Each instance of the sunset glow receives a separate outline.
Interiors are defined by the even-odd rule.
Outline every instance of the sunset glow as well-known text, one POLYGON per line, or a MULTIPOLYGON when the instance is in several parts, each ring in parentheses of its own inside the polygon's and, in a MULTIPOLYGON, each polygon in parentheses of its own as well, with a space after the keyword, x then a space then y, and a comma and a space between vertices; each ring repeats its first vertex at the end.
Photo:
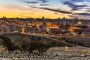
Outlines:
POLYGON ((81 15, 84 19, 85 18, 89 19, 90 14, 89 9, 90 9, 90 5, 88 1, 84 1, 70 0, 62 0, 64 1, 60 0, 55 1, 57 0, 7 0, 9 1, 5 0, 1 0, 0 3, 0 17, 5 16, 9 18, 21 17, 24 18, 32 17, 37 18, 41 18, 43 16, 47 18, 64 18, 62 17, 69 18, 75 18, 79 17, 80 19, 81 15), (75 2, 77 3, 74 3, 75 2))

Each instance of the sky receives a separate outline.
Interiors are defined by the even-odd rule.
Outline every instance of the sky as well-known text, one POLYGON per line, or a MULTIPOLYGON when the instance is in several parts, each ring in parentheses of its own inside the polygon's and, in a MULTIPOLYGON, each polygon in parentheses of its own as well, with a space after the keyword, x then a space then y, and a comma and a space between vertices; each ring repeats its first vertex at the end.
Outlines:
POLYGON ((0 0, 0 17, 5 16, 9 18, 22 17, 26 18, 28 17, 41 18, 43 16, 46 18, 64 18, 62 17, 69 18, 75 18, 86 19, 90 19, 90 0, 0 0))

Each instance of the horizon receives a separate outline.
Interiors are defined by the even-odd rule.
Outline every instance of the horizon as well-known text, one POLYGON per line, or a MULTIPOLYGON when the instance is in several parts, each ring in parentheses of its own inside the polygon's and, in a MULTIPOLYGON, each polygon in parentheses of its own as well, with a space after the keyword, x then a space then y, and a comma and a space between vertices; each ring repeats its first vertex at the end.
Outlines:
POLYGON ((75 19, 80 20, 85 20, 89 21, 90 19, 86 19, 78 18, 64 18, 66 17, 60 18, 47 18, 43 17, 43 16, 38 18, 34 17, 8 17, 2 16, 4 17, 0 17, 0 19, 6 18, 7 19, 44 19, 42 18, 47 19, 53 20, 54 19, 59 20, 57 19, 61 20, 65 19, 66 20, 77 20, 75 19))

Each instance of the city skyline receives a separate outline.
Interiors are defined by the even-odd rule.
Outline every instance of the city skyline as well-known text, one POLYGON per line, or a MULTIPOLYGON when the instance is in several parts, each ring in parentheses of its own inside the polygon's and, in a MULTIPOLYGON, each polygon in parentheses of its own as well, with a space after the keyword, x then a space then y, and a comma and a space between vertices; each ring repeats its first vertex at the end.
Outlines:
POLYGON ((62 17, 71 18, 79 18, 86 19, 90 19, 90 3, 89 5, 90 1, 88 0, 7 0, 9 1, 5 0, 0 0, 0 17, 5 16, 9 18, 21 17, 25 18, 29 17, 40 18, 43 16, 46 18, 64 18, 62 17))

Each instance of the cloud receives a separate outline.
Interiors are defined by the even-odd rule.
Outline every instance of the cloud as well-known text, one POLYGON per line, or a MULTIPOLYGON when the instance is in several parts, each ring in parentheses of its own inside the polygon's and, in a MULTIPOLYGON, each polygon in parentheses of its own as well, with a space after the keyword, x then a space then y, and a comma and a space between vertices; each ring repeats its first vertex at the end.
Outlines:
POLYGON ((19 13, 22 14, 34 14, 32 13, 19 13))
POLYGON ((62 2, 64 3, 62 4, 67 5, 73 9, 71 10, 78 10, 84 7, 87 7, 87 5, 77 5, 69 1, 62 2))
POLYGON ((48 6, 50 4, 41 4, 38 6, 48 6))
POLYGON ((25 15, 19 15, 17 16, 24 17, 29 17, 31 16, 25 15))
POLYGON ((90 16, 90 13, 76 13, 76 14, 84 16, 90 16))
POLYGON ((85 17, 83 16, 90 16, 90 5, 87 1, 83 0, 22 0, 30 6, 28 7, 37 8, 35 9, 40 9, 47 10, 55 12, 56 15, 57 13, 57 12, 65 14, 69 14, 70 15, 80 17, 81 16, 85 17))
POLYGON ((50 11, 62 13, 67 14, 72 14, 72 12, 64 11, 56 9, 46 8, 41 7, 40 9, 49 10, 50 11))
POLYGON ((49 1, 47 0, 37 0, 40 1, 43 3, 47 3, 49 1))
POLYGON ((38 1, 23 1, 26 3, 38 3, 38 1))
POLYGON ((80 2, 89 1, 87 0, 72 0, 71 1, 76 2, 80 2))
POLYGON ((27 8, 23 6, 13 5, 6 5, 4 6, 6 9, 17 10, 27 10, 27 8))
POLYGON ((22 2, 32 4, 38 3, 38 1, 34 0, 35 1, 29 0, 22 0, 22 2))
POLYGON ((47 3, 49 1, 45 0, 23 0, 23 2, 28 3, 47 3))
POLYGON ((75 18, 83 19, 87 19, 90 20, 90 15, 86 16, 88 15, 83 15, 73 14, 75 15, 70 15, 70 17, 75 18))

